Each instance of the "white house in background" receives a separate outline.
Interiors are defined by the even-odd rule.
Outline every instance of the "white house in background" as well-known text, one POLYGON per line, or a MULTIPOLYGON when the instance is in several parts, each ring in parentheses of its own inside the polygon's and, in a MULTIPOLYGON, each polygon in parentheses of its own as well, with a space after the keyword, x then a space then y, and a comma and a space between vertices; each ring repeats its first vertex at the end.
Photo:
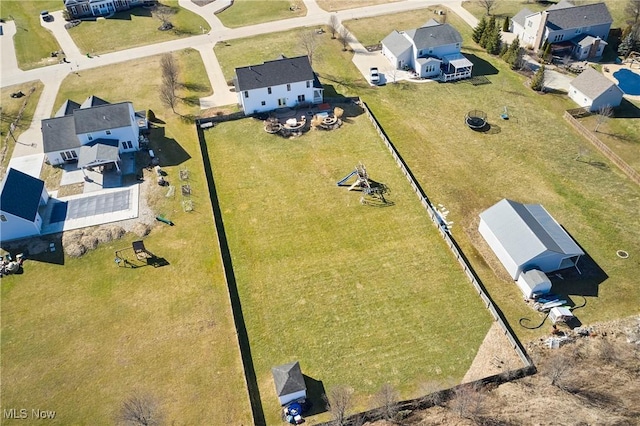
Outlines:
POLYGON ((471 77, 472 73, 473 63, 461 54, 462 37, 457 30, 448 24, 441 24, 431 18, 423 27, 402 31, 395 30, 382 40, 382 53, 390 62, 394 69, 410 69, 417 73, 421 78, 439 78, 445 81, 457 80, 471 77))
POLYGON ((293 401, 306 398, 306 386, 299 362, 295 362, 271 368, 277 395, 282 406, 283 406, 293 401))
POLYGON ((64 5, 69 14, 72 19, 94 16, 101 16, 110 15, 116 12, 127 10, 135 6, 150 5, 155 4, 155 0, 64 0, 64 5))
POLYGON ((540 204, 524 204, 504 199, 480 214, 479 232, 491 248, 512 278, 516 280, 520 277, 522 272, 535 269, 548 273, 567 268, 576 267, 579 257, 585 254, 570 236, 540 204))
POLYGON ((622 101, 624 93, 617 85, 602 74, 591 67, 587 67, 584 71, 571 81, 569 88, 569 97, 575 102, 582 107, 587 108, 591 111, 597 111, 602 107, 607 106, 616 107, 620 105, 622 101))
POLYGON ((42 180, 33 177, 10 167, 0 189, 0 241, 8 241, 41 234, 42 219, 39 213, 39 208, 47 203, 49 196, 42 180))
POLYGON ((522 10, 512 18, 510 31, 519 37, 520 45, 532 47, 536 51, 542 47, 545 41, 551 42, 553 55, 570 55, 577 59, 582 60, 601 57, 607 44, 606 40, 613 20, 605 3, 575 5, 565 0, 561 1, 542 12, 533 12, 526 8, 522 10))
POLYGON ((70 100, 65 101, 53 118, 42 120, 41 125, 44 152, 50 164, 55 165, 72 162, 78 162, 78 168, 112 164, 119 168, 120 153, 136 151, 140 149, 139 143, 141 130, 146 130, 148 126, 144 111, 135 113, 131 102, 124 102, 113 104, 91 95, 83 104, 78 104, 70 100))
POLYGON ((246 115, 260 112, 269 111, 284 107, 293 107, 306 104, 319 104, 323 102, 323 88, 311 66, 307 56, 288 58, 284 57, 258 65, 236 68, 234 81, 239 103, 246 115))
POLYGON ((535 295, 541 295, 549 293, 551 290, 552 284, 546 274, 537 269, 533 269, 521 273, 516 282, 523 294, 525 298, 531 298, 535 295))

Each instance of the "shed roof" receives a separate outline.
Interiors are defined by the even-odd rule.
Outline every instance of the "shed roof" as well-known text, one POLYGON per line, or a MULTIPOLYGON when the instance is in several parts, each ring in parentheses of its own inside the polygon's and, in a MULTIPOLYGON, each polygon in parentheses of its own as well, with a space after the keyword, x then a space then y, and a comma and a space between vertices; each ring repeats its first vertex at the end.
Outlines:
POLYGON ((76 134, 82 134, 130 126, 132 122, 130 114, 131 104, 129 101, 115 104, 102 104, 88 108, 84 108, 74 111, 73 118, 74 116, 75 130, 76 134))
POLYGON ((583 255, 584 253, 570 236, 540 204, 523 204, 507 199, 503 199, 480 214, 481 218, 491 230, 512 259, 519 264, 524 264, 543 252, 548 251, 569 255, 583 255))
POLYGON ((614 90, 618 91, 622 94, 622 90, 614 83, 602 74, 591 67, 587 67, 584 71, 571 81, 570 85, 591 99, 595 99, 610 89, 615 88, 614 90))
POLYGON ((243 91, 269 87, 290 83, 315 80, 315 75, 306 55, 298 57, 278 59, 273 61, 269 61, 262 64, 236 68, 236 74, 238 90, 243 91))
POLYGON ((413 40, 415 45, 418 50, 452 44, 458 43, 462 43, 462 38, 459 32, 455 28, 450 25, 445 23, 445 24, 432 25, 406 31, 406 34, 413 40))
POLYGON ((277 394, 279 397, 301 391, 306 389, 306 387, 299 363, 298 361, 278 366, 272 368, 272 372, 277 394))
POLYGON ((406 37, 406 36, 396 30, 394 30, 380 42, 396 56, 399 56, 411 48, 412 44, 406 37))
POLYGON ((74 149, 80 147, 80 142, 76 134, 73 114, 49 119, 41 120, 41 129, 43 137, 43 149, 45 153, 60 151, 68 149, 74 149))
POLYGON ((613 21, 610 13, 605 3, 596 3, 577 6, 570 5, 570 6, 563 5, 559 8, 549 8, 548 11, 549 14, 547 24, 549 28, 556 30, 587 27, 605 24, 611 24, 613 21))
POLYGON ((25 173, 16 169, 10 168, 2 185, 0 196, 0 206, 2 211, 33 222, 36 217, 40 203, 42 192, 44 188, 44 182, 25 173))

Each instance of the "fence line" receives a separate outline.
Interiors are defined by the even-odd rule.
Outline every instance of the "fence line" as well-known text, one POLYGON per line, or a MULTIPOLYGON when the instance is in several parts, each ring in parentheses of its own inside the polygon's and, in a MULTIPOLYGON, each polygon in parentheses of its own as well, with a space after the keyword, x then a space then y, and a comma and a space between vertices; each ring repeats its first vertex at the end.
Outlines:
POLYGON ((612 162, 633 181, 640 186, 640 174, 631 167, 597 137, 586 128, 577 120, 572 115, 569 111, 565 111, 564 117, 581 135, 585 137, 606 157, 612 162))
POLYGON ((391 142, 366 103, 360 100, 358 103, 363 109, 387 148, 388 148, 399 167, 420 199, 421 203, 425 208, 430 218, 438 228, 441 235, 456 258, 475 289, 494 319, 502 329, 516 352, 526 367, 534 367, 533 362, 505 322, 503 317, 487 294, 480 280, 453 238, 446 227, 436 213, 435 209, 425 193, 415 180, 408 167, 391 142))

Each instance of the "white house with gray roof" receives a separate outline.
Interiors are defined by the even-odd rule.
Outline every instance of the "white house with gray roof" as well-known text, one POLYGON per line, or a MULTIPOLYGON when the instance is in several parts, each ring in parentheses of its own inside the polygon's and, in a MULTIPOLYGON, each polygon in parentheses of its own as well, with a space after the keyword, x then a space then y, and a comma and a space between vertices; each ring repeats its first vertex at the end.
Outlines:
POLYGON ((461 54, 462 37, 457 30, 448 24, 441 24, 431 18, 423 27, 402 31, 395 30, 382 40, 382 53, 390 62, 395 69, 410 69, 422 78, 439 78, 444 81, 458 80, 471 77, 472 73, 473 63, 461 54))
POLYGON ((575 5, 565 0, 558 3, 541 12, 533 12, 525 7, 511 19, 511 30, 519 39, 521 45, 530 47, 537 51, 548 41, 552 46, 552 54, 557 55, 569 55, 579 60, 601 57, 607 44, 606 40, 613 20, 605 3, 575 5))
POLYGON ((97 97, 91 96, 81 104, 68 100, 63 104, 53 118, 42 120, 41 127, 43 138, 43 146, 45 154, 49 163, 55 165, 78 161, 78 168, 113 164, 118 169, 120 159, 119 154, 139 150, 140 131, 149 127, 143 112, 136 113, 131 102, 124 102, 112 104, 97 97))
POLYGON ((280 108, 309 104, 319 104, 323 102, 323 88, 311 66, 306 55, 292 58, 283 57, 279 59, 261 64, 237 68, 234 83, 238 98, 238 102, 247 115, 261 112, 270 111, 280 108))
POLYGON ((0 187, 0 241, 4 242, 28 237, 40 234, 42 226, 42 219, 39 212, 40 207, 47 204, 49 197, 43 181, 18 170, 10 168, 0 187))
POLYGON ((587 67, 584 71, 571 81, 569 88, 569 97, 581 107, 587 108, 591 111, 596 111, 605 106, 616 107, 620 105, 622 101, 624 93, 615 83, 602 74, 591 67, 587 67))
POLYGON ((69 14, 72 19, 96 16, 106 16, 121 11, 128 10, 133 7, 145 5, 150 5, 155 4, 155 0, 64 0, 64 5, 69 14))
POLYGON ((565 230, 547 211, 541 204, 522 204, 508 199, 504 199, 480 214, 479 232, 483 237, 512 278, 516 281, 523 272, 535 269, 548 273, 576 266, 581 255, 585 255, 583 251, 565 230))

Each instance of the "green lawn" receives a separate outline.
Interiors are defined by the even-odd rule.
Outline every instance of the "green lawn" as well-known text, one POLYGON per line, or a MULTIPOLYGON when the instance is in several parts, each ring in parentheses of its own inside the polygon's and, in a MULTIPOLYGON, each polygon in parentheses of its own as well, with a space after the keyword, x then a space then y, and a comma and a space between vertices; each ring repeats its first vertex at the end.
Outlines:
MULTIPOLYGON (((106 244, 78 259, 65 258, 63 265, 30 260, 24 264, 24 274, 2 278, 1 344, 2 408, 19 407, 56 410, 56 424, 112 424, 122 401, 134 391, 151 394, 159 402, 167 424, 248 424, 252 422, 226 286, 224 281, 201 157, 193 125, 160 104, 155 87, 160 84, 159 56, 81 72, 80 77, 71 75, 63 82, 56 107, 66 98, 81 101, 93 94, 112 102, 131 100, 137 109, 151 108, 163 123, 164 139, 152 138, 151 146, 163 161, 176 164, 163 167, 171 184, 179 185, 178 170, 184 166, 189 169, 195 212, 182 212, 180 195, 165 198, 166 189, 151 184, 149 198, 156 214, 163 214, 177 224, 172 228, 158 222, 151 234, 144 239, 147 249, 171 263, 161 268, 117 268, 114 262, 114 251, 129 246, 137 237, 130 235, 121 240, 106 244), (104 74, 128 76, 127 84, 114 85, 105 81, 104 74)), ((181 66, 180 83, 196 82, 208 86, 202 75, 204 68, 197 51, 176 52, 181 66)), ((177 110, 185 116, 200 112, 197 106, 181 102, 177 110)), ((210 88, 189 90, 187 85, 180 94, 185 97, 210 93, 210 88)), ((25 422, 3 419, 2 424, 17 424, 25 422)), ((153 182, 154 174, 147 172, 145 178, 153 182)))
POLYGON ((57 58, 51 58, 51 52, 61 50, 52 33, 42 27, 40 20, 40 12, 44 10, 53 11, 61 9, 63 5, 61 0, 42 0, 40 1, 3 1, 0 5, 0 17, 6 20, 14 19, 17 26, 14 38, 15 49, 19 67, 24 70, 58 63, 57 58))
POLYGON ((1 158, 0 165, 0 179, 1 179, 8 164, 15 146, 14 138, 18 139, 20 135, 30 126, 34 112, 43 89, 43 85, 39 80, 2 88, 0 92, 0 105, 2 105, 0 116, 0 154, 1 158), (13 132, 13 139, 9 134, 10 125, 17 119, 20 109, 26 104, 24 111, 13 132), (21 91, 28 96, 20 98, 11 98, 10 94, 21 91))
POLYGON ((170 7, 176 12, 168 18, 175 28, 168 31, 158 31, 161 21, 153 15, 151 9, 140 7, 133 8, 127 11, 117 13, 108 19, 98 19, 94 21, 84 21, 79 25, 70 29, 69 33, 81 51, 93 54, 100 54, 144 45, 148 45, 194 35, 202 34, 203 28, 206 33, 211 29, 206 21, 198 15, 186 9, 180 8, 177 0, 163 0, 162 4, 170 7))
POLYGON ((357 8, 395 2, 400 0, 352 0, 347 2, 339 0, 316 0, 318 6, 327 11, 331 12, 348 9, 357 8))
POLYGON ((297 139, 285 139, 264 133, 261 122, 249 120, 220 124, 206 134, 213 171, 224 219, 267 424, 277 424, 278 406, 270 370, 274 366, 299 359, 304 374, 322 382, 326 391, 339 384, 354 387, 360 410, 368 407, 368 398, 387 381, 400 390, 404 398, 416 395, 421 381, 451 378, 459 380, 465 374, 490 325, 491 318, 365 115, 352 116, 338 131, 312 131, 297 139), (360 194, 335 185, 361 160, 372 178, 390 186, 392 206, 382 207, 360 205, 360 194))
MULTIPOLYGON (((232 79, 235 73, 235 68, 253 64, 257 64, 276 59, 281 54, 290 57, 307 54, 299 44, 299 35, 301 31, 309 31, 309 27, 294 30, 247 38, 233 40, 226 44, 222 43, 216 44, 214 50, 218 58, 226 80, 232 79)), ((330 33, 326 32, 318 36, 318 46, 314 53, 313 66, 325 88, 325 96, 335 96, 338 92, 342 95, 353 96, 362 93, 362 91, 371 90, 369 85, 362 75, 355 67, 352 62, 353 52, 342 52, 342 44, 337 40, 331 38, 330 33)))
POLYGON ((224 26, 231 28, 235 28, 296 17, 305 16, 307 11, 302 0, 235 0, 232 6, 216 16, 222 21, 224 26))
MULTIPOLYGON (((522 0, 514 1, 509 0, 505 1, 496 1, 495 5, 490 14, 501 17, 505 16, 514 17, 522 8, 527 8, 534 12, 545 10, 549 7, 546 4, 533 1, 522 0)), ((624 10, 629 1, 623 0, 582 0, 579 4, 584 4, 604 2, 607 6, 613 19, 612 27, 623 28, 627 25, 626 22, 627 18, 624 10)), ((486 9, 480 4, 479 0, 474 0, 470 1, 463 1, 462 6, 478 18, 480 18, 486 15, 486 9)))

